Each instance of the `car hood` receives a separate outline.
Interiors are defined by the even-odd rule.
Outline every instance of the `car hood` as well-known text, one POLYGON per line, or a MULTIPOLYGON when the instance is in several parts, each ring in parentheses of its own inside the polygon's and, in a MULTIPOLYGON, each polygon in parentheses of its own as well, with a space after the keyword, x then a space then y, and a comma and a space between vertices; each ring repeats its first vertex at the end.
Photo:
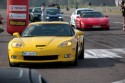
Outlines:
POLYGON ((98 24, 102 23, 106 23, 110 20, 107 18, 104 17, 100 18, 81 18, 81 21, 85 23, 92 24, 98 24))
POLYGON ((55 36, 49 37, 46 36, 42 37, 26 37, 18 38, 14 38, 13 41, 22 42, 24 45, 25 46, 31 47, 29 46, 33 47, 31 46, 41 45, 45 46, 52 45, 56 45, 56 46, 60 44, 62 42, 67 40, 71 40, 73 38, 71 37, 59 37, 55 36))

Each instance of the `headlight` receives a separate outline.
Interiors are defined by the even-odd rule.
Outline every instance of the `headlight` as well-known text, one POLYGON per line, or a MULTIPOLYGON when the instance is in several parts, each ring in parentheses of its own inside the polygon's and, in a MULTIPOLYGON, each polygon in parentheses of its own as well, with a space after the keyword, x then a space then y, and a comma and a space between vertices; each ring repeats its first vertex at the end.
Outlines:
POLYGON ((70 41, 65 41, 61 43, 57 46, 62 47, 71 46, 72 44, 72 42, 70 41))
POLYGON ((22 48, 23 46, 23 44, 18 42, 13 42, 12 45, 12 47, 18 48, 22 48))
POLYGON ((62 19, 64 17, 60 16, 59 19, 62 19))
POLYGON ((46 19, 49 19, 49 17, 46 17, 46 19))

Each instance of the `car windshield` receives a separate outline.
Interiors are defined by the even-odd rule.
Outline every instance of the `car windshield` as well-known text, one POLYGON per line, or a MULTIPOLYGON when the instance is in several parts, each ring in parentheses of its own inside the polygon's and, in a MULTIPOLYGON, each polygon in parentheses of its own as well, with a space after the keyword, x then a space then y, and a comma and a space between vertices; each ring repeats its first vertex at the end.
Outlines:
POLYGON ((42 36, 72 36, 73 34, 70 26, 66 24, 38 24, 36 25, 28 26, 22 34, 22 37, 27 37, 42 36))
POLYGON ((29 9, 29 12, 32 12, 32 9, 29 9))
POLYGON ((36 13, 42 13, 41 8, 35 8, 34 11, 36 13))
POLYGON ((78 9, 77 14, 80 14, 87 11, 94 11, 91 9, 87 9, 83 10, 79 10, 78 9))
POLYGON ((104 15, 100 12, 84 12, 80 15, 82 19, 83 18, 98 18, 96 17, 100 18, 98 17, 104 17, 104 15))
POLYGON ((47 14, 59 14, 60 12, 60 10, 58 9, 47 9, 46 12, 47 10, 47 14))

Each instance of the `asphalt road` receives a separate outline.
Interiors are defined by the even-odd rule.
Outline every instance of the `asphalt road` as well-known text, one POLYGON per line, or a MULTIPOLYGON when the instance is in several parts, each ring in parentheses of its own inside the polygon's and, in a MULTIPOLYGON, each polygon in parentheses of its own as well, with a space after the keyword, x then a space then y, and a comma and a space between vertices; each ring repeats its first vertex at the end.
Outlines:
MULTIPOLYGON (((48 82, 49 83, 125 83, 125 32, 121 30, 123 29, 121 28, 122 24, 122 17, 118 15, 110 15, 110 24, 111 28, 108 32, 108 30, 98 30, 84 31, 85 37, 85 60, 79 60, 79 65, 77 66, 71 66, 64 64, 49 64, 33 66, 27 67, 37 70, 48 82)), ((0 34, 0 67, 9 67, 8 61, 7 50, 8 42, 14 37, 6 32, 6 22, 5 25, 3 27, 5 30, 4 32, 0 34)), ((6 18, 6 14, 4 10, 3 9, 0 13, 5 18, 6 18)), ((69 22, 70 18, 67 14, 64 20, 69 22)))

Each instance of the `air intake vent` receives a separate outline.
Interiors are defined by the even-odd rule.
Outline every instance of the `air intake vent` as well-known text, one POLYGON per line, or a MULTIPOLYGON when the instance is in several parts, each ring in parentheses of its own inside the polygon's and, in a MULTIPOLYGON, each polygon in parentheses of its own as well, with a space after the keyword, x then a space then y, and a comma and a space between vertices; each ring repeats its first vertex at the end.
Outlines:
POLYGON ((45 47, 47 45, 36 45, 36 47, 45 47))

